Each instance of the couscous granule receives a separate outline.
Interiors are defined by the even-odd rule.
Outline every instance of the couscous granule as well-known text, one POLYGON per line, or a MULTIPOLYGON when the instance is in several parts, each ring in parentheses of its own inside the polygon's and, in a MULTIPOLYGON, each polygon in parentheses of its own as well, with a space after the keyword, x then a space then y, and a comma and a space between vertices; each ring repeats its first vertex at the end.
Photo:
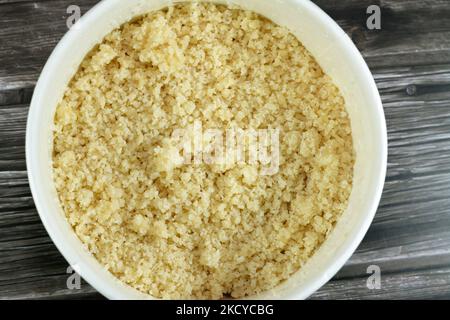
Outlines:
POLYGON ((341 93, 300 42, 287 30, 252 12, 219 5, 198 3, 177 5, 139 17, 111 32, 84 60, 68 86, 55 114, 53 167, 55 183, 63 210, 78 236, 92 254, 116 277, 140 291, 162 298, 203 298, 242 297, 273 288, 300 268, 322 243, 347 205, 352 183, 354 157, 350 124, 341 93), (238 164, 219 166, 205 164, 187 165, 172 165, 158 155, 174 129, 187 127, 195 121, 201 121, 204 127, 225 129, 231 127, 247 129, 280 128, 280 161, 278 174, 258 176, 257 165, 238 164))

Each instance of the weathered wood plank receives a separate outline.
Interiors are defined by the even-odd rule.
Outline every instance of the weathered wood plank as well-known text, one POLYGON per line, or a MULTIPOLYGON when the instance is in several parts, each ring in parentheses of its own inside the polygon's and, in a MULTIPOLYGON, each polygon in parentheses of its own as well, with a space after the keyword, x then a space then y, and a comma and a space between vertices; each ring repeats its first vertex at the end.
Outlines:
MULTIPOLYGON (((2 57, 0 63, 0 91, 7 91, 33 87, 42 68, 51 51, 67 30, 66 20, 68 15, 66 12, 68 6, 74 3, 70 1, 64 0, 58 0, 54 1, 45 1, 10 3, 5 3, 0 5, 0 41, 0 57, 2 57)), ((93 6, 98 0, 83 0, 78 2, 83 13, 93 6)))
POLYGON ((83 281, 79 289, 67 289, 66 283, 68 274, 56 274, 54 275, 45 275, 38 277, 34 277, 24 280, 19 279, 6 283, 0 284, 0 300, 3 299, 102 299, 103 297, 93 289, 93 288, 83 281))
MULTIPOLYGON (((450 2, 441 0, 417 1, 383 1, 361 0, 329 1, 321 0, 315 2, 333 17, 347 32, 357 44, 369 64, 373 68, 394 65, 407 65, 428 64, 431 60, 435 63, 448 63, 450 59, 450 2), (382 29, 378 31, 367 30, 365 23, 367 18, 366 9, 370 4, 379 4, 382 9, 382 29)), ((13 2, 8 1, 0 3, 0 40, 0 103, 3 95, 11 95, 11 91, 33 87, 44 63, 56 44, 67 30, 66 21, 67 17, 66 10, 73 1, 65 0, 13 2)), ((95 4, 98 0, 78 0, 83 13, 95 4)))
MULTIPOLYGON (((365 286, 367 265, 375 264, 392 277, 392 284, 383 291, 376 292, 384 297, 401 297, 396 287, 409 278, 403 274, 407 271, 426 281, 432 281, 428 286, 433 287, 436 280, 433 272, 450 265, 450 173, 450 97, 449 91, 432 89, 444 87, 450 83, 450 65, 437 65, 425 67, 400 67, 380 69, 374 74, 384 102, 390 141, 388 175, 381 203, 374 222, 358 250, 330 284, 316 294, 316 298, 332 297, 361 298, 375 297, 365 286), (405 89, 412 85, 418 88, 413 95, 405 89)), ((73 297, 97 297, 92 289, 74 293, 64 287, 66 263, 51 243, 35 211, 27 183, 25 169, 12 169, 11 164, 23 158, 23 154, 14 154, 14 150, 23 149, 27 105, 0 106, 0 144, 5 150, 0 155, 0 198, 0 286, 0 297, 35 298, 61 297, 67 294, 73 297), (22 287, 14 285, 12 278, 19 279, 25 283, 22 287), (7 154, 11 159, 1 158, 7 154)), ((414 284, 413 291, 426 297, 435 297, 436 293, 423 282, 414 284)), ((442 297, 450 294, 446 283, 442 288, 442 297)))
POLYGON ((450 299, 450 267, 425 270, 400 274, 390 274, 382 275, 381 280, 381 289, 369 290, 366 285, 367 277, 331 281, 320 290, 314 294, 313 299, 386 299, 390 300, 401 299, 450 299))
POLYGON ((34 89, 34 85, 30 87, 25 87, 13 89, 7 89, 1 90, 0 88, 0 106, 9 105, 25 104, 30 102, 31 100, 34 89))
POLYGON ((371 68, 377 67, 388 66, 428 64, 432 61, 436 63, 448 63, 450 59, 450 43, 448 35, 450 23, 450 3, 445 0, 424 0, 420 1, 400 0, 384 0, 370 1, 350 0, 340 1, 316 0, 315 2, 331 16, 349 35, 359 48, 371 68), (381 30, 368 30, 366 26, 367 15, 366 10, 368 6, 375 4, 381 8, 381 30))
POLYGON ((9 106, 4 106, 0 107, 0 170, 3 171, 11 170, 15 171, 20 170, 26 170, 25 157, 25 140, 26 122, 28 111, 28 105, 13 105, 9 106))

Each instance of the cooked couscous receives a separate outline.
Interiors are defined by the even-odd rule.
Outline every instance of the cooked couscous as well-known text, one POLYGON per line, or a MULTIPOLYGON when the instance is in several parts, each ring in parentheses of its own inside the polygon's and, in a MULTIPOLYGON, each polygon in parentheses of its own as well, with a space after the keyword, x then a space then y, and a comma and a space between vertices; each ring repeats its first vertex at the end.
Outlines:
POLYGON ((68 86, 55 114, 53 167, 55 183, 63 210, 77 235, 99 262, 120 280, 141 291, 162 298, 221 298, 227 296, 237 298, 258 293, 276 286, 299 269, 323 242, 346 207, 352 185, 354 157, 350 125, 343 98, 338 89, 300 42, 287 30, 252 12, 219 5, 199 3, 177 5, 139 17, 111 32, 84 60, 68 86), (219 165, 204 163, 183 164, 169 142, 174 130, 191 126, 199 120, 205 128, 279 129, 279 169, 274 175, 258 175, 261 164, 232 162, 219 165))

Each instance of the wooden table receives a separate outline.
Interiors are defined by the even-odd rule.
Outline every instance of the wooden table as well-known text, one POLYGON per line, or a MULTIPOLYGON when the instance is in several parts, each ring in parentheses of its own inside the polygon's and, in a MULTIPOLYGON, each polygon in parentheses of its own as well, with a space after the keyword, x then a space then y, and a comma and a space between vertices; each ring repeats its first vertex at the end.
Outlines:
MULTIPOLYGON (((333 17, 355 42, 372 70, 382 97, 387 121, 389 138, 389 158, 387 178, 381 203, 372 226, 357 251, 337 275, 313 296, 314 299, 363 299, 450 298, 450 0, 320 0, 316 3, 333 17), (371 3, 381 6, 381 30, 368 30, 366 26, 366 9, 371 3), (381 270, 381 289, 367 289, 367 267, 376 264, 381 270)), ((67 6, 78 4, 84 14, 97 0, 0 0, 0 299, 73 298, 103 298, 91 287, 84 282, 79 290, 69 290, 66 285, 68 265, 51 241, 39 219, 28 186, 24 150, 26 119, 29 103, 38 75, 51 51, 67 30, 67 6)))

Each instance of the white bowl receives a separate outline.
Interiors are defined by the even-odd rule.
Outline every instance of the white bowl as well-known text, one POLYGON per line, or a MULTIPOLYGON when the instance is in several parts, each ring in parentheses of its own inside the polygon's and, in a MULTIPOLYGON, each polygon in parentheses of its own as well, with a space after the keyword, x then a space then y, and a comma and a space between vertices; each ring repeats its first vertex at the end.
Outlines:
MULTIPOLYGON (((350 117, 356 154, 353 187, 348 207, 327 240, 302 269, 276 288, 249 298, 260 299, 305 299, 323 285, 342 267, 356 249, 366 232, 375 214, 383 188, 387 161, 387 138, 385 121, 381 100, 371 73, 359 52, 344 31, 327 15, 309 0, 231 0, 218 2, 236 4, 261 14, 278 24, 288 27, 314 56, 324 70, 339 87, 346 101, 346 107, 350 117)), ((67 33, 54 50, 43 69, 35 89, 29 112, 26 137, 26 155, 29 181, 34 200, 43 223, 53 241, 70 265, 75 266, 83 278, 107 298, 116 299, 133 299, 152 298, 122 283, 102 267, 84 247, 71 228, 61 210, 52 178, 52 139, 53 115, 69 80, 88 51, 108 33, 133 17, 150 11, 159 9, 177 1, 161 0, 104 0, 87 12, 75 26, 67 33)))

